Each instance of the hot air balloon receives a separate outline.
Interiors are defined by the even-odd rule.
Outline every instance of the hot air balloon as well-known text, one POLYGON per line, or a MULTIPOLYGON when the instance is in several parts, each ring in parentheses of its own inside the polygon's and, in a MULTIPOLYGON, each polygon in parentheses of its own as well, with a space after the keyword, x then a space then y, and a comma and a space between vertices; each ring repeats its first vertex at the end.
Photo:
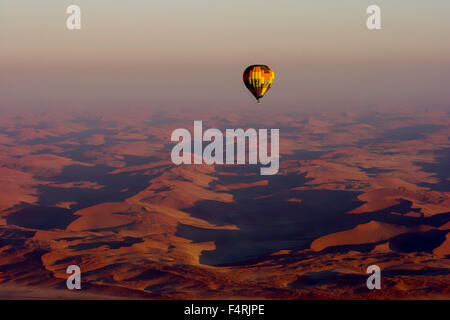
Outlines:
POLYGON ((250 92, 254 95, 257 100, 258 104, 260 104, 260 100, 271 87, 274 79, 275 75, 273 71, 269 66, 265 65, 251 65, 244 70, 243 76, 243 80, 245 85, 250 92))

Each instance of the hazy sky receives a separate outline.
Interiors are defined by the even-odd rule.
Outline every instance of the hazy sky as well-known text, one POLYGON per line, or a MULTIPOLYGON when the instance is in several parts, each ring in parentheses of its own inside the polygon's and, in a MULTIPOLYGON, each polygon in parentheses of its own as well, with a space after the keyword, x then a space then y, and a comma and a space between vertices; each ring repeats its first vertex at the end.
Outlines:
POLYGON ((450 0, 329 0, 311 1, 189 0, 84 0, 62 1, 0 0, 0 101, 1 105, 89 104, 104 106, 112 104, 139 104, 175 106, 249 104, 253 99, 242 84, 242 72, 247 65, 258 63, 271 65, 276 74, 274 86, 262 102, 267 105, 350 104, 358 106, 380 103, 394 103, 428 105, 450 105, 450 0), (366 7, 376 3, 382 8, 382 31, 369 31, 366 27, 366 7), (66 30, 66 7, 71 4, 80 5, 82 12, 82 29, 77 31, 66 30))

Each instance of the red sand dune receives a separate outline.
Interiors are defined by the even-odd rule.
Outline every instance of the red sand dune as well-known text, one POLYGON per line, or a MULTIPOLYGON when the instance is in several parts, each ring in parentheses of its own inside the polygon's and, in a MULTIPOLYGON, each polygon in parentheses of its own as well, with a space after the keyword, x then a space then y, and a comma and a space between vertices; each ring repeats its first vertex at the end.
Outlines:
POLYGON ((43 110, 20 114, 10 111, 0 117, 0 298, 72 298, 227 299, 231 298, 296 299, 450 299, 449 200, 447 159, 449 115, 446 110, 414 111, 398 107, 385 110, 314 110, 280 114, 279 110, 266 110, 259 113, 243 110, 218 117, 215 109, 187 114, 184 110, 158 111, 150 108, 119 110, 91 110, 70 114, 62 110, 47 112, 43 110), (176 128, 192 128, 192 119, 202 119, 206 127, 231 128, 236 123, 243 127, 280 128, 280 173, 275 176, 262 176, 233 166, 173 165, 170 160, 170 133, 176 128), (65 291, 66 267, 75 263, 82 268, 83 291, 78 292, 65 291), (375 263, 382 268, 383 290, 369 291, 366 286, 366 267, 375 263), (207 265, 205 257, 223 254, 225 265, 207 265), (22 214, 27 223, 10 218, 22 214), (56 226, 46 228, 48 222, 59 222, 56 226))
POLYGON ((369 244, 387 240, 399 234, 410 232, 427 231, 433 229, 433 228, 429 226, 407 227, 388 224, 375 221, 372 221, 365 224, 360 225, 350 230, 335 233, 327 235, 313 241, 311 245, 312 250, 319 251, 332 246, 336 246, 360 244, 369 244))

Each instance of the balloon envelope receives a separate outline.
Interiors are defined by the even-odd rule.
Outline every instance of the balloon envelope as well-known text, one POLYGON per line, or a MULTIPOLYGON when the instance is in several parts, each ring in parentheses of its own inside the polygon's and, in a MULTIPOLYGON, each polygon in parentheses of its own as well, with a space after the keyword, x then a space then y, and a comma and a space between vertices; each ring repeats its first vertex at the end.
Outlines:
POLYGON ((257 100, 259 105, 261 99, 271 87, 274 79, 275 75, 273 71, 269 66, 265 65, 251 65, 244 70, 243 76, 243 80, 245 85, 250 92, 254 95, 257 100))

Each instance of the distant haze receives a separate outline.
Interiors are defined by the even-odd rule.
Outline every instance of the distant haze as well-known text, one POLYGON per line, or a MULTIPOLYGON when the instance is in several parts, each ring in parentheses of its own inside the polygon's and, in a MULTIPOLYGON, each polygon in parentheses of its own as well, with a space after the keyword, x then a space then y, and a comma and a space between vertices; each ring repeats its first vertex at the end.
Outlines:
POLYGON ((391 0, 251 1, 234 0, 222 1, 168 1, 111 1, 101 0, 51 1, 1 0, 0 8, 0 107, 81 104, 98 106, 140 104, 152 106, 225 106, 255 103, 243 85, 241 75, 247 65, 258 63, 270 65, 276 73, 275 85, 263 100, 265 106, 308 104, 364 105, 389 103, 428 106, 450 104, 450 0, 391 0), (79 32, 66 30, 66 7, 71 4, 80 5, 82 12, 82 28, 79 32), (366 7, 375 3, 382 8, 382 31, 369 31, 366 27, 366 7))

